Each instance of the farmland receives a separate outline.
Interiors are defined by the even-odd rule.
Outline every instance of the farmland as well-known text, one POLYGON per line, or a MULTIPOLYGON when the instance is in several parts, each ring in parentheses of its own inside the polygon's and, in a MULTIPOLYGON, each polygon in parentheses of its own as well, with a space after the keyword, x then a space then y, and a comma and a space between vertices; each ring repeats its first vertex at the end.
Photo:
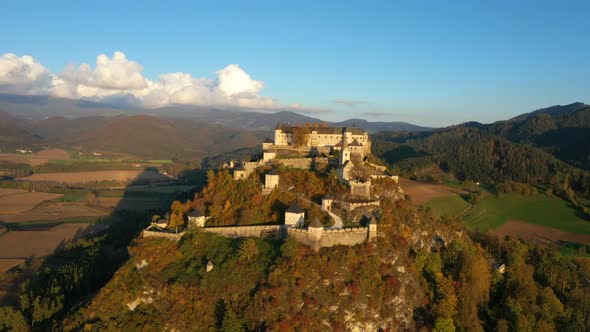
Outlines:
POLYGON ((400 178, 400 184, 405 194, 409 196, 413 203, 419 205, 439 197, 457 196, 466 193, 463 190, 446 186, 411 180, 403 178, 400 178))
POLYGON ((501 236, 506 235, 540 238, 556 241, 562 241, 582 243, 589 243, 590 237, 590 222, 578 216, 577 210, 569 203, 557 197, 535 192, 532 196, 524 196, 516 193, 504 194, 499 197, 484 189, 478 188, 482 193, 482 200, 474 205, 468 203, 452 186, 415 184, 406 180, 410 185, 408 191, 411 198, 418 197, 412 202, 429 208, 437 216, 458 217, 465 222, 467 229, 484 232, 491 231, 501 236))
POLYGON ((171 179, 154 171, 132 170, 111 170, 107 171, 79 172, 49 173, 39 173, 18 179, 18 180, 29 181, 44 181, 71 184, 107 181, 127 182, 130 181, 170 181, 171 179))
POLYGON ((581 218, 577 215, 576 210, 567 202, 559 198, 553 196, 549 197, 543 194, 535 194, 531 196, 523 196, 514 193, 504 195, 499 198, 493 195, 489 194, 484 197, 480 203, 476 205, 463 217, 469 228, 484 231, 496 229, 511 219, 519 220, 524 222, 578 234, 590 234, 590 222, 581 218))
POLYGON ((51 200, 62 197, 62 195, 53 193, 29 192, 25 192, 23 193, 15 193, 7 195, 0 196, 0 213, 21 213, 25 211, 29 210, 33 208, 44 201, 51 200))
MULTIPOLYGON (((139 213, 169 206, 171 198, 194 187, 186 185, 151 186, 133 186, 122 189, 88 189, 55 187, 57 193, 47 192, 32 192, 22 189, 0 188, 0 272, 8 270, 32 258, 36 259, 48 255, 68 241, 102 229, 115 222, 120 222, 123 218, 118 214, 128 212, 139 213)), ((134 175, 141 172, 134 171, 134 175)))

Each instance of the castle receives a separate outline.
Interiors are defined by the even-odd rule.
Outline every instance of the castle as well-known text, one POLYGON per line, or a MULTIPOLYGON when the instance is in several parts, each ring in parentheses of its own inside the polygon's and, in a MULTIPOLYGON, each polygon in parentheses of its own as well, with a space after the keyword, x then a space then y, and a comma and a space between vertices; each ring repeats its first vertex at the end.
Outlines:
POLYGON ((266 140, 266 147, 263 142, 263 149, 266 150, 274 147, 278 148, 298 145, 311 148, 330 148, 334 150, 339 150, 346 145, 349 147, 351 153, 359 154, 365 156, 371 153, 371 143, 368 133, 358 128, 340 127, 300 127, 284 124, 278 124, 275 129, 274 134, 274 140, 273 144, 267 144, 271 142, 266 140), (301 138, 299 142, 297 141, 296 132, 299 129, 302 133, 301 138))
POLYGON ((371 164, 368 160, 371 150, 371 142, 367 132, 356 128, 336 128, 312 126, 295 126, 280 124, 275 129, 274 141, 267 138, 262 143, 263 159, 252 162, 239 162, 229 161, 222 167, 232 169, 234 180, 247 180, 256 169, 263 166, 273 166, 272 170, 264 172, 264 182, 261 186, 261 191, 265 196, 276 190, 287 192, 291 189, 282 187, 276 164, 292 168, 315 169, 325 169, 336 168, 339 180, 350 187, 350 196, 337 198, 327 195, 323 197, 320 204, 307 199, 311 203, 317 205, 335 221, 332 227, 324 227, 318 219, 309 220, 305 227, 306 213, 297 203, 289 207, 284 213, 284 224, 218 227, 206 227, 207 218, 199 210, 189 214, 189 226, 230 237, 257 236, 272 236, 278 238, 291 236, 315 249, 322 247, 337 245, 352 245, 375 239, 377 235, 377 221, 374 214, 364 226, 344 227, 342 219, 333 208, 334 203, 348 213, 358 208, 374 212, 380 205, 380 199, 371 193, 372 184, 370 179, 383 178, 392 178, 397 184, 397 176, 388 175, 385 166, 371 164), (365 174, 364 177, 357 176, 361 168, 365 174))

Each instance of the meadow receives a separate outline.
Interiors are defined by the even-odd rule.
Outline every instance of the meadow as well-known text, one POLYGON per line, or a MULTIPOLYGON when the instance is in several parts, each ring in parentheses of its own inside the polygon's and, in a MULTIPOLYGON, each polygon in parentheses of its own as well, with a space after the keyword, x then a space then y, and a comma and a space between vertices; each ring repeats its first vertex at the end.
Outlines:
POLYGON ((553 228, 578 234, 590 234, 590 221, 583 219, 577 214, 577 210, 569 203, 555 196, 549 196, 538 193, 531 196, 522 196, 518 194, 512 193, 503 195, 499 198, 494 195, 486 194, 480 203, 475 205, 463 218, 469 228, 484 231, 496 229, 508 221, 513 219, 541 226, 553 228))

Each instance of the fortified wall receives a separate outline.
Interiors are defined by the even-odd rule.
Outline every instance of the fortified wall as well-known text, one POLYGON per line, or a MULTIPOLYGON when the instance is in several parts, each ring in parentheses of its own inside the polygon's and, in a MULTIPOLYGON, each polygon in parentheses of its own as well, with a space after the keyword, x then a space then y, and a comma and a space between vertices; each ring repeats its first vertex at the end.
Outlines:
POLYGON ((157 231, 151 231, 147 229, 142 231, 142 237, 145 238, 149 237, 166 238, 177 242, 186 232, 185 231, 177 233, 173 233, 157 231))
POLYGON ((346 228, 330 230, 325 228, 318 237, 318 235, 309 231, 309 229, 295 228, 289 229, 289 236, 294 237, 297 241, 309 246, 316 250, 322 247, 329 247, 339 245, 351 246, 362 243, 368 240, 369 236, 369 229, 366 227, 357 227, 353 228, 346 228))
POLYGON ((317 158, 300 158, 278 159, 274 159, 273 162, 279 164, 292 168, 309 169, 319 169, 327 167, 329 162, 328 158, 317 158))
POLYGON ((218 234, 218 235, 232 238, 247 237, 265 237, 279 239, 284 239, 287 235, 287 229, 286 225, 264 225, 258 226, 255 225, 251 226, 239 226, 217 227, 205 227, 200 229, 206 232, 218 234))

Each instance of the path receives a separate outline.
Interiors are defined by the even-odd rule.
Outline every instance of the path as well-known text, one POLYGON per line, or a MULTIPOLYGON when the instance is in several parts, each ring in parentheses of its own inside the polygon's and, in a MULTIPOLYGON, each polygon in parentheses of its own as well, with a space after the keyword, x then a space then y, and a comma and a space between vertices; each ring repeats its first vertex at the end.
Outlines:
POLYGON ((325 211, 333 218, 334 222, 334 225, 330 227, 326 228, 330 230, 335 229, 342 229, 344 226, 341 217, 330 211, 325 211))

